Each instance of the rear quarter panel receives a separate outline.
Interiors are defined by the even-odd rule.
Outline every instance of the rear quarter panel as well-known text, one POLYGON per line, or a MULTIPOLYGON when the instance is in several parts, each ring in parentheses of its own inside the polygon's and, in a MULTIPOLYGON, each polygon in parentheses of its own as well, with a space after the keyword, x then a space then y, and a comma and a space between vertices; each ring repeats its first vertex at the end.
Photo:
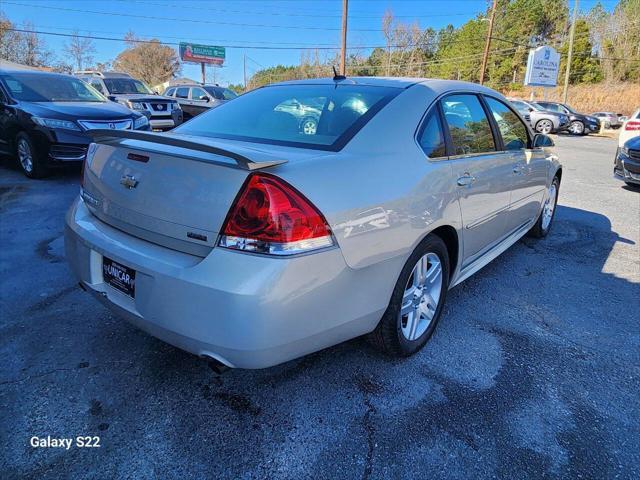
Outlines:
POLYGON ((327 218, 348 265, 357 269, 393 259, 399 260, 387 263, 396 271, 388 273, 395 279, 406 258, 429 232, 441 225, 451 225, 459 231, 461 220, 449 162, 429 160, 415 141, 415 133, 422 117, 437 95, 423 85, 414 85, 403 92, 380 111, 347 145, 342 151, 306 161, 289 163, 272 170, 302 191, 320 210, 327 218))

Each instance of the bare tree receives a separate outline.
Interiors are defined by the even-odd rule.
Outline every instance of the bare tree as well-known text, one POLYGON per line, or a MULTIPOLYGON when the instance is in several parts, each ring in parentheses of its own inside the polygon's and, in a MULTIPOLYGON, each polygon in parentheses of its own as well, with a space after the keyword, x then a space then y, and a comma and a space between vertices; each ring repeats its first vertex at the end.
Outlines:
POLYGON ((24 22, 23 29, 28 31, 22 33, 20 36, 18 61, 25 65, 37 67, 47 66, 52 62, 54 55, 46 46, 45 41, 38 34, 34 32, 34 28, 33 24, 29 22, 24 22))
POLYGON ((89 38, 79 36, 78 30, 75 30, 72 35, 68 43, 64 47, 64 51, 66 55, 72 62, 78 70, 83 70, 83 68, 89 65, 93 62, 93 55, 96 51, 93 41, 89 38))

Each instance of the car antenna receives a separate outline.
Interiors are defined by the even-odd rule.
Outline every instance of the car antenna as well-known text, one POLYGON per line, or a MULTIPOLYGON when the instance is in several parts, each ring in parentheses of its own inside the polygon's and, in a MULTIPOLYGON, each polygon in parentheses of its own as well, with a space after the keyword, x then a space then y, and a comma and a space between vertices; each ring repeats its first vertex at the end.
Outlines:
POLYGON ((338 74, 338 73, 334 65, 332 65, 332 67, 334 75, 333 79, 334 81, 338 81, 345 80, 347 76, 338 74))

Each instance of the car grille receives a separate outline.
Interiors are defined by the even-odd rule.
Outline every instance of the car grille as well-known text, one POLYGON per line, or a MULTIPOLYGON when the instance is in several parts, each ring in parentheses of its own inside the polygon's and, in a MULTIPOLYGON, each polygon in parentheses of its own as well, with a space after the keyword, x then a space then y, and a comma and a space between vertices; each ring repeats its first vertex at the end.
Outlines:
POLYGON ((132 129, 132 120, 128 119, 122 120, 114 120, 110 121, 96 120, 83 120, 77 121, 85 130, 100 129, 113 129, 117 130, 132 129))
POLYGON ((49 154, 50 158, 60 161, 80 161, 84 160, 87 150, 87 146, 73 145, 59 144, 55 144, 50 147, 49 154))
POLYGON ((640 160, 640 150, 629 150, 628 156, 632 159, 636 160, 640 160))
POLYGON ((150 103, 151 109, 155 112, 169 112, 170 110, 170 104, 168 103, 150 103))

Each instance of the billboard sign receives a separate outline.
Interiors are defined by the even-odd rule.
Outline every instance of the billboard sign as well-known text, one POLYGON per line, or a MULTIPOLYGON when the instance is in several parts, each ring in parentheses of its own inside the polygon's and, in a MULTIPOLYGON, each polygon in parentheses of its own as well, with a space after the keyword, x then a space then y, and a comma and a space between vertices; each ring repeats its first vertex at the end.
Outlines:
POLYGON ((560 64, 560 54, 554 48, 546 46, 542 46, 535 49, 530 49, 524 83, 524 84, 532 86, 555 87, 557 84, 557 80, 560 64))
POLYGON ((213 64, 222 65, 225 59, 225 47, 195 44, 184 42, 180 42, 179 47, 180 58, 184 62, 213 64))

